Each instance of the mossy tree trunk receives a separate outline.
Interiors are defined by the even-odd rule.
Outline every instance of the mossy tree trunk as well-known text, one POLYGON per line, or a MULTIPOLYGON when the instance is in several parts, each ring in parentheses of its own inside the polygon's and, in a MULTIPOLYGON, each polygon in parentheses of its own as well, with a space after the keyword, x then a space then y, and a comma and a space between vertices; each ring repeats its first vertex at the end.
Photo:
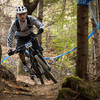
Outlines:
POLYGON ((81 78, 88 80, 88 70, 87 66, 88 58, 88 6, 84 6, 80 5, 82 6, 77 6, 77 58, 76 65, 77 63, 76 68, 76 74, 81 78))
MULTIPOLYGON (((2 33, 0 31, 0 67, 1 65, 1 60, 2 54, 1 43, 1 37, 2 33)), ((1 8, 0 10, 0 15, 1 13, 1 8)), ((1 28, 1 24, 0 23, 0 28, 1 28)), ((0 29, 0 30, 1 30, 1 29, 0 29)))
POLYGON ((1 61, 2 53, 1 42, 0 43, 0 67, 1 65, 1 61))
MULTIPOLYGON (((2 52, 1 43, 3 42, 1 40, 2 36, 2 32, 0 32, 0 83, 2 79, 5 80, 10 81, 14 81, 15 83, 16 79, 13 73, 9 71, 6 67, 7 66, 2 66, 1 62, 2 52)), ((0 9, 0 16, 1 14, 0 18, 2 21, 2 17, 5 15, 4 14, 1 8, 0 9)), ((0 28, 2 31, 2 24, 0 24, 0 28)), ((3 83, 1 86, 2 88, 3 83)), ((2 4, 2 6, 3 6, 3 5, 2 4)), ((4 18, 5 18, 6 17, 4 17, 4 18)))

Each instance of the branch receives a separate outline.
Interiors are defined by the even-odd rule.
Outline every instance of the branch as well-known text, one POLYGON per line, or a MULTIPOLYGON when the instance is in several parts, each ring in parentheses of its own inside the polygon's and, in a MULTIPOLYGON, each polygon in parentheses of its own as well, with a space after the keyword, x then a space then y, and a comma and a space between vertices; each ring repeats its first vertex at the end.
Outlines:
MULTIPOLYGON (((46 24, 45 27, 48 27, 56 23, 62 16, 65 12, 66 8, 66 0, 63 0, 62 6, 62 10, 60 16, 56 19, 46 24)), ((55 16, 55 15, 54 14, 54 16, 55 16)), ((53 17, 52 16, 52 18, 53 18, 53 17)))

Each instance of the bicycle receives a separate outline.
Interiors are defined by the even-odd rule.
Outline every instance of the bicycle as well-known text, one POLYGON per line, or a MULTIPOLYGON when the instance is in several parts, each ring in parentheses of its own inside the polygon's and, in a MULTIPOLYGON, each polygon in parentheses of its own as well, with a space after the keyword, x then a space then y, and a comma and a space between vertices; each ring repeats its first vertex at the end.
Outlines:
MULTIPOLYGON (((16 53, 19 53, 21 49, 22 50, 23 50, 27 51, 25 53, 28 58, 30 58, 30 61, 31 67, 29 72, 30 76, 34 75, 34 73, 37 77, 38 78, 40 79, 41 84, 44 84, 43 75, 45 76, 47 80, 51 80, 55 83, 57 83, 57 81, 54 77, 52 73, 50 71, 50 67, 44 58, 41 53, 38 49, 35 50, 32 46, 32 41, 33 43, 36 38, 37 37, 35 37, 31 37, 31 40, 24 45, 23 45, 19 47, 13 51, 12 50, 12 55, 16 53)), ((35 78, 31 77, 32 80, 35 80, 33 79, 35 78)))

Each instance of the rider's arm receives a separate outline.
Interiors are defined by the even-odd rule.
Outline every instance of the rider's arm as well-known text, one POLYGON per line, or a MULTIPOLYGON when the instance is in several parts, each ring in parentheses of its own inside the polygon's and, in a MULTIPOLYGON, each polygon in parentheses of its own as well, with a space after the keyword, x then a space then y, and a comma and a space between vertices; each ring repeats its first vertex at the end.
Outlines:
POLYGON ((14 36, 15 33, 17 28, 16 27, 15 22, 13 22, 8 32, 8 34, 7 45, 8 49, 11 49, 12 48, 12 44, 14 36))
POLYGON ((34 25, 40 30, 38 32, 42 33, 44 29, 44 27, 42 23, 36 18, 32 16, 31 17, 31 21, 32 25, 34 25))

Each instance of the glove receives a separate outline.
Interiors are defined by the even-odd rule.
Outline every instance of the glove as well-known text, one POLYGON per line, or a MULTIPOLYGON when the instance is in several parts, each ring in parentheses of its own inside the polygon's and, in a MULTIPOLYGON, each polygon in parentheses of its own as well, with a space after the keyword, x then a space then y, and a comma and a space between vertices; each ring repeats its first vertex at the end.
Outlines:
POLYGON ((8 49, 8 54, 9 56, 13 55, 13 52, 11 48, 9 51, 8 49))
POLYGON ((44 29, 42 28, 41 27, 38 31, 38 35, 39 34, 43 33, 44 29))

